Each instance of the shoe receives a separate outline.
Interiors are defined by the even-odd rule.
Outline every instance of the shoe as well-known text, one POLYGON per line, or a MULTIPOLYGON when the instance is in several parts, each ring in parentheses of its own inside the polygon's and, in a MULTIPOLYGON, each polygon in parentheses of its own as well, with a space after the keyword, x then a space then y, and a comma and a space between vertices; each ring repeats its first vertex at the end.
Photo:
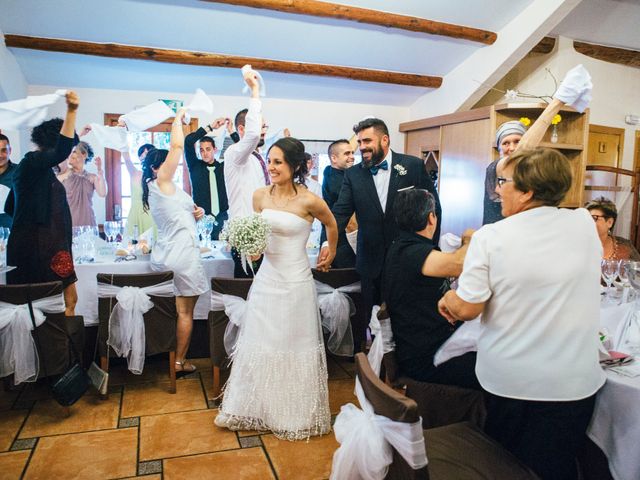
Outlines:
POLYGON ((239 430, 238 424, 238 420, 224 413, 219 412, 214 421, 214 424, 219 427, 228 429, 231 431, 235 431, 239 430))
POLYGON ((197 367, 186 360, 182 360, 184 361, 175 361, 176 365, 181 367, 181 370, 176 370, 176 379, 178 379, 184 377, 193 373, 197 371, 197 367), (190 367, 185 369, 185 364, 190 367))

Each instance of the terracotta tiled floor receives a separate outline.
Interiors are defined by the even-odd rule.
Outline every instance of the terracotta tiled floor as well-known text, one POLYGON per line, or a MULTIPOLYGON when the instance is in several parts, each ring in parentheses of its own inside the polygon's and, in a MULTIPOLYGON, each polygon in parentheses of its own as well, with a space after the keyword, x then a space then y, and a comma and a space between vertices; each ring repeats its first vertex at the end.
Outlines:
MULTIPOLYGON (((165 359, 148 360, 143 376, 135 376, 127 372, 124 365, 112 365, 110 375, 110 394, 107 401, 89 393, 67 411, 49 398, 46 386, 35 385, 9 392, 0 391, 0 479, 124 479, 143 478, 147 480, 199 479, 268 480, 308 480, 329 478, 333 453, 338 445, 333 434, 313 438, 308 442, 289 442, 279 440, 267 432, 232 432, 215 427, 213 421, 218 411, 213 407, 211 365, 208 359, 194 360, 199 370, 196 374, 177 382, 177 394, 169 395, 165 359)), ((342 404, 356 401, 353 392, 353 362, 328 358, 331 412, 335 415, 342 404)))

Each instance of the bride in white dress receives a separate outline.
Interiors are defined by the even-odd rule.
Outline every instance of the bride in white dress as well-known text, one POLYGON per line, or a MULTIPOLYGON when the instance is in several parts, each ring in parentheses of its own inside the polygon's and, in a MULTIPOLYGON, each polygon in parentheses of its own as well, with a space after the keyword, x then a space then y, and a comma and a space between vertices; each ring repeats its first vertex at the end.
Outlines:
POLYGON ((220 411, 215 421, 216 425, 234 430, 271 430, 279 439, 298 440, 328 433, 331 429, 325 352, 315 287, 306 250, 306 245, 313 220, 317 218, 325 225, 331 254, 318 268, 326 271, 335 255, 337 228, 335 220, 326 203, 302 185, 307 169, 303 143, 289 136, 279 140, 269 150, 268 167, 272 185, 256 190, 253 197, 254 210, 261 213, 272 229, 262 264, 254 280, 247 301, 246 316, 234 354, 230 377, 226 385, 220 411))

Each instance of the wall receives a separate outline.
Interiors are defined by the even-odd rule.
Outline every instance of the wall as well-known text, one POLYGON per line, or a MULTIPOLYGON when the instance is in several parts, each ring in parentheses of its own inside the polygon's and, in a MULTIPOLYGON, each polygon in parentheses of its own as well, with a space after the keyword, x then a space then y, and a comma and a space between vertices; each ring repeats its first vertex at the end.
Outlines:
MULTIPOLYGON (((590 106, 590 123, 625 129, 623 160, 622 168, 632 169, 635 137, 635 133, 640 127, 625 124, 624 119, 627 114, 640 115, 640 69, 620 65, 597 60, 578 53, 573 48, 573 40, 563 37, 559 37, 553 52, 547 55, 530 55, 526 57, 495 86, 499 90, 516 89, 521 92, 538 95, 552 95, 555 89, 553 80, 544 68, 549 68, 559 83, 567 71, 578 64, 583 64, 592 76, 593 86, 593 99, 590 106)), ((506 102, 503 94, 493 91, 484 96, 473 108, 506 102)), ((537 100, 519 99, 518 101, 530 102, 537 100)))
MULTIPOLYGON (((267 97, 263 101, 263 115, 272 132, 288 127, 294 137, 305 139, 331 140, 344 137, 349 138, 352 134, 352 126, 364 117, 376 116, 385 120, 390 130, 392 148, 399 152, 404 152, 404 135, 398 132, 399 124, 408 120, 408 108, 377 105, 291 100, 271 98, 267 97)), ((103 123, 105 113, 126 113, 139 106, 143 106, 161 98, 182 100, 186 103, 191 97, 191 93, 180 94, 161 92, 84 89, 77 89, 81 102, 78 114, 77 130, 88 123, 103 123)), ((209 118, 203 117, 199 119, 201 125, 221 116, 235 117, 236 112, 248 105, 247 97, 217 96, 211 95, 214 105, 214 114, 209 118)), ((98 223, 102 223, 105 218, 104 200, 94 195, 94 206, 98 223)), ((57 87, 41 86, 29 86, 29 95, 38 95, 53 92, 57 87)), ((64 112, 64 105, 62 101, 50 110, 51 116, 62 116, 64 112)), ((96 149, 96 155, 104 156, 104 149, 96 149)), ((93 171, 94 166, 89 165, 88 170, 93 171)))

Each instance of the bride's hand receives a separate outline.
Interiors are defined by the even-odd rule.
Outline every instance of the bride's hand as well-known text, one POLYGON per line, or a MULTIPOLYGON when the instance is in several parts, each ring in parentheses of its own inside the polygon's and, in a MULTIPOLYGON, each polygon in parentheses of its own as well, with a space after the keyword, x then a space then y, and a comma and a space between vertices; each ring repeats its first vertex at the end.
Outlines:
POLYGON ((262 256, 263 255, 252 255, 254 256, 249 256, 250 261, 255 262, 259 261, 262 256))
POLYGON ((197 221, 203 217, 205 212, 203 208, 198 206, 194 204, 194 209, 193 214, 196 221, 197 221))

